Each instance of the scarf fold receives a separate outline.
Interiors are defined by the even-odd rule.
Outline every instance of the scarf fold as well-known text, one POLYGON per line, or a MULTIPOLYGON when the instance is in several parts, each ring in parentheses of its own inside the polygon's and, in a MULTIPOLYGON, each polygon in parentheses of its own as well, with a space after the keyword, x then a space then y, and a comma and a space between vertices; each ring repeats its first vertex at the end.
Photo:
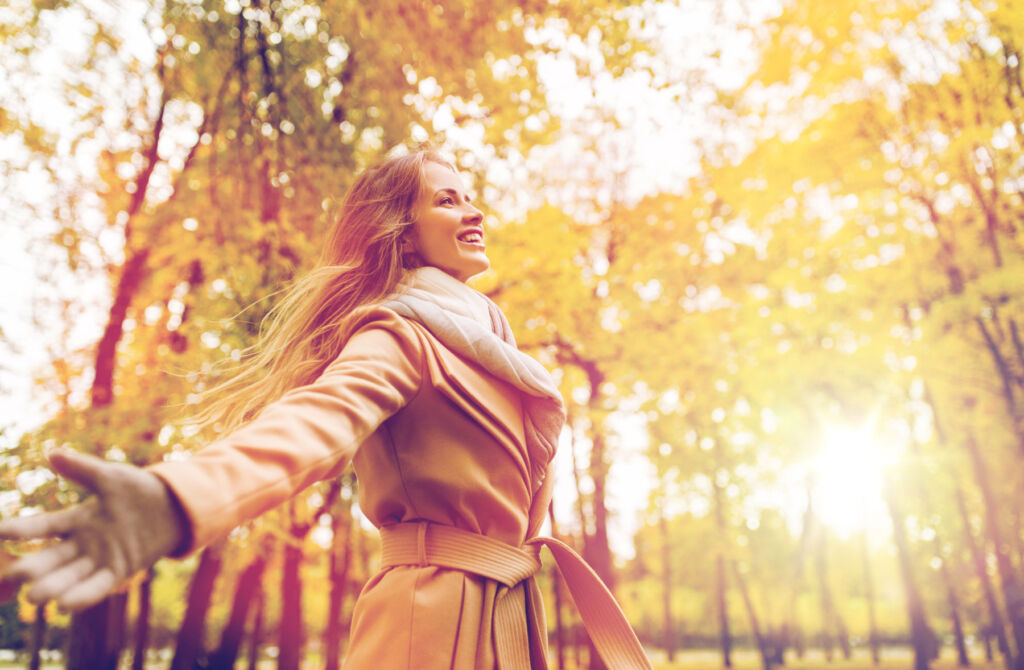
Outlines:
POLYGON ((564 419, 562 398, 550 374, 540 363, 518 349, 508 322, 501 310, 487 297, 439 269, 427 266, 408 271, 395 292, 384 301, 382 306, 421 324, 446 346, 461 357, 476 363, 498 378, 511 384, 523 392, 524 424, 533 490, 537 490, 543 481, 549 461, 553 458, 564 419))

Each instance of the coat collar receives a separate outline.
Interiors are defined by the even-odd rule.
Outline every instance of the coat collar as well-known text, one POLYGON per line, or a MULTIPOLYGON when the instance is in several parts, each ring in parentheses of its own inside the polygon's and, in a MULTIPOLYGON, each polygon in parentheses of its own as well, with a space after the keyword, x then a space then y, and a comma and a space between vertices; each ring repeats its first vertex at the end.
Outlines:
POLYGON ((432 385, 489 431, 508 451, 516 463, 525 481, 529 482, 531 490, 535 490, 538 483, 530 481, 529 456, 527 452, 523 414, 520 392, 511 385, 498 379, 473 362, 464 360, 442 344, 430 331, 418 322, 408 320, 427 346, 426 364, 432 385))

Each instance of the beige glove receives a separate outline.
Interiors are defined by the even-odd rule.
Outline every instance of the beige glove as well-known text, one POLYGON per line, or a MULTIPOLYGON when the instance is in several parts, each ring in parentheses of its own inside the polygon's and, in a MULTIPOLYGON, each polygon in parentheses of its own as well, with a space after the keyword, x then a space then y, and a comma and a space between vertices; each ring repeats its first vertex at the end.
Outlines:
POLYGON ((164 483, 154 474, 135 466, 110 462, 66 449, 56 449, 47 456, 54 472, 89 489, 94 495, 81 504, 66 510, 0 521, 0 539, 24 540, 60 537, 60 542, 21 557, 10 564, 0 577, 29 584, 28 599, 37 604, 53 598, 64 609, 77 610, 100 601, 121 582, 179 547, 186 535, 186 521, 164 483))

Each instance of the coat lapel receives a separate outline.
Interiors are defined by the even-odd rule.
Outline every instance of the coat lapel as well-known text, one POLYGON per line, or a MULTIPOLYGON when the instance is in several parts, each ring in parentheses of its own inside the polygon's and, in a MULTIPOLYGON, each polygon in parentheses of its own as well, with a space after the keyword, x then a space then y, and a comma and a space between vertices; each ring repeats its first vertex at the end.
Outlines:
POLYGON ((476 364, 463 360, 437 340, 425 327, 414 321, 410 321, 423 337, 433 355, 427 355, 428 370, 433 386, 485 428, 507 449, 520 469, 525 481, 529 482, 529 470, 525 445, 526 443, 520 392, 506 383, 499 380, 476 364))

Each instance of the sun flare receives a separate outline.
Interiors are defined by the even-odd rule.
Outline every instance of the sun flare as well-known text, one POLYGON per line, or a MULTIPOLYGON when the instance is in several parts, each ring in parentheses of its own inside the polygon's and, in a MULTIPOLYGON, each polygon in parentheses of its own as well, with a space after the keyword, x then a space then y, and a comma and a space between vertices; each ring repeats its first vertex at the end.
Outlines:
POLYGON ((825 438, 811 466, 815 480, 814 506, 821 521, 838 534, 846 536, 872 526, 879 517, 884 515, 882 492, 885 471, 894 462, 896 453, 892 446, 880 440, 867 429, 853 429, 842 426, 831 426, 826 429, 825 438))

